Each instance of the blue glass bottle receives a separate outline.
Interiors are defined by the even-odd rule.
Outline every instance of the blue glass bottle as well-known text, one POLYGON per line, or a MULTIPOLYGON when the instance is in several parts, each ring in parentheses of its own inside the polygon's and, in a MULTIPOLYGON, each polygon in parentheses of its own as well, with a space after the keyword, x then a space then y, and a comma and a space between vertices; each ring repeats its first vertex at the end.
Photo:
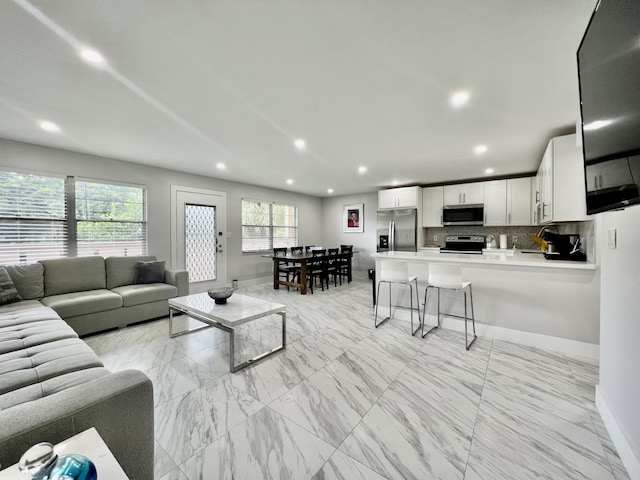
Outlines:
POLYGON ((82 455, 74 454, 65 455, 58 457, 55 453, 52 445, 47 442, 43 442, 32 447, 22 456, 19 462, 19 469, 23 472, 29 474, 33 480, 97 480, 97 474, 95 466, 92 461, 82 455))

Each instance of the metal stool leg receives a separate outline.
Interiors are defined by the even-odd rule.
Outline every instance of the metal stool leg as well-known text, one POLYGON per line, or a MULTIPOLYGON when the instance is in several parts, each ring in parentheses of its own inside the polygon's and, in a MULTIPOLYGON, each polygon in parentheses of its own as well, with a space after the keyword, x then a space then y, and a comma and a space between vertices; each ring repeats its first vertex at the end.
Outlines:
POLYGON ((429 288, 435 288, 437 287, 433 287, 427 286, 425 290, 425 294, 423 311, 422 322, 422 330, 421 334, 422 338, 423 338, 434 330, 438 328, 439 328, 440 324, 439 319, 439 314, 438 317, 438 321, 437 325, 432 327, 426 332, 424 330, 427 307, 428 294, 429 288))
POLYGON ((468 316, 467 311, 467 296, 466 291, 463 290, 464 299, 465 305, 465 342, 466 350, 469 350, 471 346, 475 341, 477 337, 475 333, 475 324, 473 312, 473 302, 471 292, 470 288, 470 295, 472 315, 471 320, 472 318, 473 330, 473 340, 468 344, 467 329, 468 316))
POLYGON ((389 316, 384 319, 378 323, 378 308, 380 296, 380 287, 383 282, 381 279, 378 283, 376 298, 377 299, 376 303, 374 323, 376 329, 385 322, 390 319, 391 315, 391 282, 384 282, 389 284, 389 316))
MULTIPOLYGON (((415 286, 416 302, 418 313, 418 322, 419 322, 418 326, 414 331, 413 326, 413 307, 411 311, 412 324, 411 328, 412 332, 412 336, 416 336, 415 335, 420 329, 422 325, 421 321, 419 303, 418 290, 417 279, 413 282, 415 282, 415 286)), ((412 292, 413 294, 412 290, 410 293, 412 299, 412 292)), ((410 287, 411 289, 411 285, 410 283, 410 287)))

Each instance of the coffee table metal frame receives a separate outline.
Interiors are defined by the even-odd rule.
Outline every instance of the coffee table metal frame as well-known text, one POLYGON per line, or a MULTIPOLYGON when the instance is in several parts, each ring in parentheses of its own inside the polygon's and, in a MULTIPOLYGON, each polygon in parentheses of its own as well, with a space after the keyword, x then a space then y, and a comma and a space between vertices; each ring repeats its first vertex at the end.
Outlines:
MULTIPOLYGON (((250 317, 242 318, 234 322, 230 322, 224 318, 225 305, 215 304, 214 300, 207 298, 210 302, 213 309, 208 312, 196 311, 188 307, 175 303, 181 299, 199 295, 207 296, 205 292, 169 300, 169 336, 172 338, 212 327, 217 328, 230 334, 230 357, 229 364, 231 373, 235 373, 286 348, 286 306, 270 302, 262 301, 275 308, 266 309, 253 313, 250 317), (282 320, 282 344, 237 365, 234 361, 235 343, 235 326, 268 316, 274 314, 280 315, 282 320), (174 328, 174 312, 179 312, 206 324, 206 325, 176 332, 174 328), (220 311, 216 315, 216 310, 220 311)), ((261 300, 253 297, 234 295, 236 300, 240 297, 249 298, 253 301, 260 302, 261 300)))

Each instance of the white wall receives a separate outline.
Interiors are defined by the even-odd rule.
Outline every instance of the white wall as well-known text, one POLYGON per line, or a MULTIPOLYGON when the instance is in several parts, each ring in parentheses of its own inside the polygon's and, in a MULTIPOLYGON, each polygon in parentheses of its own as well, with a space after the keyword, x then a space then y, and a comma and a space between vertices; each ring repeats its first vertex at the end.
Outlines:
MULTIPOLYGON (((0 139, 0 169, 13 169, 42 174, 53 173, 111 181, 146 185, 148 189, 148 240, 149 254, 170 261, 171 232, 170 227, 170 190, 172 184, 223 192, 227 193, 227 231, 233 233, 227 248, 227 263, 228 281, 235 278, 240 280, 272 275, 272 262, 257 255, 241 254, 241 199, 245 197, 258 200, 285 202, 299 207, 299 244, 318 244, 323 241, 322 202, 320 198, 222 180, 217 178, 189 174, 63 150, 0 139)), ((176 165, 180 165, 181 159, 176 159, 176 165)))
POLYGON ((323 247, 336 247, 342 244, 352 244, 359 253, 354 256, 354 269, 365 269, 374 268, 375 263, 371 257, 371 253, 375 253, 376 248, 377 208, 378 196, 376 192, 366 194, 332 197, 325 197, 322 202, 323 247), (342 226, 344 206, 359 203, 364 203, 364 233, 345 233, 342 226))
POLYGON ((611 419, 616 425, 606 424, 610 432, 618 428, 624 438, 615 444, 632 478, 640 478, 640 302, 640 206, 635 206, 622 211, 601 214, 601 226, 598 239, 601 268, 600 348, 600 375, 598 392, 611 414, 611 419), (617 247, 614 251, 607 246, 609 229, 615 229, 617 234, 617 247), (623 452, 628 452, 626 459, 623 452))

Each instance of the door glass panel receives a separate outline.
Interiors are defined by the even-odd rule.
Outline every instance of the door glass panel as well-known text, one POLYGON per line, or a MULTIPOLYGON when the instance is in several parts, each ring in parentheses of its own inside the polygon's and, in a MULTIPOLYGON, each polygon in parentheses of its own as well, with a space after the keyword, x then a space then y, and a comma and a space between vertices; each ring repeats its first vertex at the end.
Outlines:
POLYGON ((186 269, 189 273, 190 282, 199 282, 203 281, 216 280, 216 207, 212 206, 189 204, 185 204, 185 249, 186 269))

